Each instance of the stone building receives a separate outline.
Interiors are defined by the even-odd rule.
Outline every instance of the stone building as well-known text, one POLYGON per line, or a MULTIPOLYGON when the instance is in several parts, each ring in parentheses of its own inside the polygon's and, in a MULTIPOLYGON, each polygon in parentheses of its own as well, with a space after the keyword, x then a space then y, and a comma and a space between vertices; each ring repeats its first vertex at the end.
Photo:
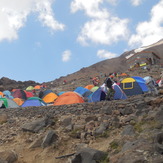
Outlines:
POLYGON ((126 57, 126 61, 130 69, 131 68, 138 66, 153 65, 157 65, 161 64, 161 59, 160 55, 157 54, 152 51, 143 51, 135 53, 134 53, 127 56, 126 57))

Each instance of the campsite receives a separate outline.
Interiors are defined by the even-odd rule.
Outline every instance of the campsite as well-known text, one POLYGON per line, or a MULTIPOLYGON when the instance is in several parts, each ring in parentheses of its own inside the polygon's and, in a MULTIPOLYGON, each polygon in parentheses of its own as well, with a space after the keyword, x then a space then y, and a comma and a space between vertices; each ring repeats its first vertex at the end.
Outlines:
POLYGON ((0 0, 0 52, 1 56, 0 85, 0 163, 163 163, 163 36, 163 0, 52 0, 0 0))
POLYGON ((54 86, 58 83, 58 79, 52 83, 32 83, 26 84, 22 87, 14 87, 3 85, 10 90, 1 90, 0 95, 1 108, 0 111, 0 125, 1 129, 0 136, 0 160, 6 160, 12 163, 36 162, 61 163, 69 162, 78 163, 87 163, 92 161, 96 155, 98 156, 96 159, 102 162, 120 163, 149 161, 150 162, 159 162, 162 158, 162 123, 163 87, 157 86, 158 94, 151 93, 146 83, 150 80, 151 73, 156 79, 160 78, 160 74, 163 69, 160 65, 152 65, 150 71, 142 69, 140 66, 136 71, 127 71, 115 76, 116 81, 112 86, 115 91, 113 100, 105 100, 106 94, 104 83, 106 76, 100 77, 100 85, 94 86, 88 77, 82 78, 75 82, 73 78, 65 84, 60 83, 60 85, 54 86), (86 161, 81 161, 80 158, 86 161))

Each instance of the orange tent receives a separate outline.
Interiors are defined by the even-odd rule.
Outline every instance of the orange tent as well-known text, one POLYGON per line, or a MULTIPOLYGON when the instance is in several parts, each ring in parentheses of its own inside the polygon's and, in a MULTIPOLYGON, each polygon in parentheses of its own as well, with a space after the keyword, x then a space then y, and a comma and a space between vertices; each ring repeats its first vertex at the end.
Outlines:
POLYGON ((95 86, 91 84, 86 86, 85 87, 85 88, 90 90, 95 86))
POLYGON ((37 85, 33 88, 36 90, 37 90, 41 89, 41 86, 39 85, 37 85))
POLYGON ((12 89, 12 92, 14 92, 18 89, 12 89))
POLYGON ((3 92, 0 92, 0 96, 3 97, 4 97, 4 96, 3 92))
POLYGON ((42 100, 46 103, 50 103, 55 101, 58 97, 55 93, 51 92, 49 93, 42 98, 42 100))
POLYGON ((123 73, 118 76, 129 76, 125 73, 123 73))
POLYGON ((75 92, 67 92, 65 93, 64 93, 58 97, 54 103, 54 105, 64 105, 69 104, 80 103, 84 103, 84 101, 82 97, 78 94, 75 92))
POLYGON ((23 99, 18 98, 14 98, 13 101, 14 101, 20 106, 24 103, 23 99))

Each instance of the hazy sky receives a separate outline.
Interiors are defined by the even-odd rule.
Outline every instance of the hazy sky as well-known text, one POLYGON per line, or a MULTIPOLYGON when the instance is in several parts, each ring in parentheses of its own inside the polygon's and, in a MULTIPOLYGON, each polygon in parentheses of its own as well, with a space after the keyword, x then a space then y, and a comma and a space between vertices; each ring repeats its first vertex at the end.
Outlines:
POLYGON ((46 82, 75 72, 84 67, 86 67, 103 60, 119 56, 125 51, 154 43, 162 39, 163 33, 163 0, 11 0, 0 0, 0 46, 1 66, 0 77, 7 77, 18 81, 33 80, 37 82, 46 82))

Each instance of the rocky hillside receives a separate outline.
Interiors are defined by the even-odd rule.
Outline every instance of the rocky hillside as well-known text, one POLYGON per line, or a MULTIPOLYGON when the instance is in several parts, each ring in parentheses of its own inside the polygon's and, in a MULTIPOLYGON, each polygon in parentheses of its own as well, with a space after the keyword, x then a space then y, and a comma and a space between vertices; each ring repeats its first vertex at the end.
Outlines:
POLYGON ((83 83, 83 85, 84 85, 88 84, 84 81, 90 81, 90 77, 99 76, 106 74, 108 74, 114 72, 125 72, 130 73, 126 71, 129 68, 126 62, 126 58, 125 57, 132 53, 134 53, 137 51, 145 50, 148 51, 152 51, 156 54, 158 54, 161 58, 161 62, 163 66, 163 40, 161 40, 149 46, 138 48, 139 49, 134 49, 130 51, 127 51, 122 54, 118 57, 117 58, 109 59, 99 62, 88 67, 83 68, 80 70, 74 73, 70 74, 69 75, 60 77, 60 78, 50 82, 46 83, 48 85, 51 87, 55 87, 61 84, 62 84, 63 80, 65 80, 69 82, 70 83, 68 84, 77 82, 79 83, 83 83))
POLYGON ((24 89, 31 85, 32 86, 36 86, 34 85, 40 84, 35 82, 36 81, 29 81, 31 80, 27 81, 23 81, 25 82, 20 81, 16 81, 8 78, 6 77, 2 77, 0 80, 0 91, 8 90, 12 90, 13 88, 16 89, 24 89))
POLYGON ((58 106, 22 108, 12 109, 0 109, 0 162, 3 163, 89 163, 93 162, 100 163, 151 163, 162 163, 163 157, 163 90, 160 89, 160 94, 155 97, 144 95, 133 96, 126 100, 105 101, 96 103, 89 103, 58 106))

